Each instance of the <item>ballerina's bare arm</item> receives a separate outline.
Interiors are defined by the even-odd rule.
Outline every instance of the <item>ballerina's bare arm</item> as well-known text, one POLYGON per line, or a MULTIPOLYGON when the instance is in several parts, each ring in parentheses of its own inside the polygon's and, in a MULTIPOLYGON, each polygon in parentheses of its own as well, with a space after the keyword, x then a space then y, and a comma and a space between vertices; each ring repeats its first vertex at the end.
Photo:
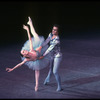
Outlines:
POLYGON ((30 43, 30 51, 34 51, 33 47, 32 40, 29 30, 28 26, 24 25, 23 26, 23 27, 27 32, 30 43))
POLYGON ((11 68, 6 68, 6 71, 10 72, 17 68, 21 66, 26 62, 29 61, 29 60, 25 58, 22 62, 16 65, 15 67, 11 68))

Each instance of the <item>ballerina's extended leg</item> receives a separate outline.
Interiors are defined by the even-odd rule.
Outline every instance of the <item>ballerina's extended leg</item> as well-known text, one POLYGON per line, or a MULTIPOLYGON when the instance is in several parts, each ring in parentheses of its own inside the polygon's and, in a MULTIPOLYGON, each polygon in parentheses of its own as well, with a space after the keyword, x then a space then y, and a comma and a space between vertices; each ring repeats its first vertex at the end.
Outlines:
POLYGON ((40 41, 40 39, 34 28, 32 21, 30 17, 28 17, 29 21, 27 23, 30 27, 31 32, 33 36, 36 41, 40 41))

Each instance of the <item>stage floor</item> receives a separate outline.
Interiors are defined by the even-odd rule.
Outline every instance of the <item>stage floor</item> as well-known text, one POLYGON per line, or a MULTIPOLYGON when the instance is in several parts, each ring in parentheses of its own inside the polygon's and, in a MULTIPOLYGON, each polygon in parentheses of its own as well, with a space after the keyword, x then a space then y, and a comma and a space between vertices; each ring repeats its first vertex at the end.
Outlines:
POLYGON ((61 47, 63 55, 63 58, 59 71, 61 78, 61 80, 63 91, 59 92, 56 92, 57 84, 56 86, 56 81, 54 75, 52 75, 50 82, 48 85, 43 85, 44 79, 45 79, 49 69, 49 67, 44 68, 40 73, 39 87, 39 91, 37 92, 34 91, 35 82, 34 75, 34 71, 30 69, 26 66, 24 65, 17 69, 9 73, 5 71, 6 67, 14 67, 17 63, 21 62, 20 55, 20 51, 23 44, 11 44, 3 46, 1 46, 0 51, 0 99, 46 99, 92 99, 96 98, 97 99, 99 98, 100 100, 100 40, 98 39, 62 39, 61 42, 61 47))

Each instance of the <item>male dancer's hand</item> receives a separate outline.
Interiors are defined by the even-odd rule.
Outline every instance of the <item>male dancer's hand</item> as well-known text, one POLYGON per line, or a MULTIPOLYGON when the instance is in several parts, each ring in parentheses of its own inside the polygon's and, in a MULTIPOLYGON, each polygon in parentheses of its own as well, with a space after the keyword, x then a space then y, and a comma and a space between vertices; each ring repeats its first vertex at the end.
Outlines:
POLYGON ((44 58, 44 56, 42 56, 38 58, 39 60, 44 58))
POLYGON ((35 49, 38 50, 36 51, 41 52, 42 47, 41 46, 35 49))

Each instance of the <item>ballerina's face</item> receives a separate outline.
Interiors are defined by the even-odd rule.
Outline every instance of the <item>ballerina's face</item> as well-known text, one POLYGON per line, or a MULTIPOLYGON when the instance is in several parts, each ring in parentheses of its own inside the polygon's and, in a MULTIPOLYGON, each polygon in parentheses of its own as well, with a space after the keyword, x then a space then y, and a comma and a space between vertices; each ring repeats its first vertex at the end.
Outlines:
POLYGON ((52 30, 52 34, 55 35, 59 34, 58 33, 58 27, 56 27, 54 26, 52 30))
POLYGON ((25 57, 27 56, 29 52, 26 50, 21 50, 21 54, 25 57))

